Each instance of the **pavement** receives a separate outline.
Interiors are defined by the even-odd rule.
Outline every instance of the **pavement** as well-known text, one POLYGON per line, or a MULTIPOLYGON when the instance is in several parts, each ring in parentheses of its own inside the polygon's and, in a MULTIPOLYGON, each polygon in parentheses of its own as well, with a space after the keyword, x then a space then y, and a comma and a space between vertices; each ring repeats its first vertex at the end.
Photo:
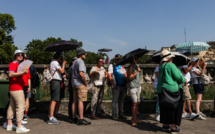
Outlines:
MULTIPOLYGON (((62 118, 59 119, 60 123, 61 124, 55 125, 48 125, 46 122, 47 118, 47 114, 30 114, 28 120, 28 124, 24 126, 32 131, 29 132, 29 134, 133 134, 137 133, 150 134, 166 134, 169 132, 165 132, 161 131, 161 126, 163 125, 154 120, 154 115, 152 114, 141 114, 139 118, 143 120, 143 122, 139 124, 138 125, 137 127, 133 127, 132 128, 130 118, 131 120, 131 116, 126 116, 129 118, 126 120, 120 120, 116 121, 112 120, 110 115, 107 119, 91 120, 88 116, 84 118, 92 123, 91 125, 83 126, 79 126, 75 124, 71 124, 68 120, 68 116, 66 115, 62 115, 62 118)), ((215 118, 213 117, 207 117, 207 120, 197 120, 191 121, 187 119, 182 119, 182 122, 180 127, 181 131, 181 134, 215 134, 215 118)), ((13 131, 8 132, 2 127, 0 127, 0 134, 14 134, 17 132, 13 131)), ((5 118, 1 116, 0 117, 0 124, 1 126, 5 122, 5 118)))

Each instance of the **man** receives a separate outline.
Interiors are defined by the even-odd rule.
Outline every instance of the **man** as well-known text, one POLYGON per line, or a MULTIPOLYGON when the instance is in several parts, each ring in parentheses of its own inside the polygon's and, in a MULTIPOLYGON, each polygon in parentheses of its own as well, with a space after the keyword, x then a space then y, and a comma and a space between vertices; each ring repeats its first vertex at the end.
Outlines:
POLYGON ((61 54, 59 53, 55 53, 54 56, 54 58, 50 64, 50 72, 52 76, 52 81, 50 83, 51 99, 50 105, 49 108, 49 120, 46 122, 49 124, 59 124, 59 122, 54 116, 54 112, 56 104, 60 99, 60 92, 62 76, 61 74, 63 74, 65 70, 65 67, 66 61, 63 61, 62 66, 62 68, 59 63, 61 59, 61 54))
MULTIPOLYGON (((190 120, 194 120, 194 119, 198 118, 199 115, 192 112, 190 100, 191 100, 191 97, 189 89, 190 82, 191 76, 189 71, 190 71, 192 67, 192 63, 189 67, 186 65, 184 65, 179 67, 177 67, 181 70, 182 74, 185 78, 185 80, 186 80, 184 85, 183 86, 183 100, 184 98, 183 109, 182 116, 183 118, 187 117, 185 118, 190 118, 190 120), (186 103, 187 105, 187 106, 189 113, 186 113, 185 109, 186 103)), ((182 51, 182 55, 183 54, 188 57, 189 56, 189 52, 185 51, 182 51)))
POLYGON ((112 119, 117 120, 118 120, 117 115, 117 110, 116 106, 117 102, 118 104, 119 113, 118 111, 119 116, 119 119, 126 119, 125 115, 124 117, 123 114, 123 102, 125 98, 126 94, 126 87, 127 75, 125 70, 123 66, 121 65, 116 65, 121 57, 121 55, 117 54, 116 56, 115 54, 114 64, 110 64, 108 68, 108 77, 110 82, 112 86, 113 99, 112 100, 112 119))
POLYGON ((72 83, 71 78, 72 80, 72 66, 74 62, 77 58, 78 57, 73 57, 71 60, 70 66, 68 67, 70 67, 68 71, 68 85, 69 97, 68 110, 69 120, 72 120, 72 110, 73 96, 72 84, 70 83, 72 83))
POLYGON ((73 95, 72 112, 73 119, 72 119, 74 123, 76 123, 79 125, 87 125, 92 124, 84 119, 83 118, 84 106, 83 102, 86 101, 87 101, 87 89, 86 72, 86 68, 85 64, 83 60, 84 59, 86 58, 86 51, 83 49, 79 49, 77 52, 77 58, 74 62, 72 66, 72 79, 73 95), (76 114, 77 108, 78 106, 79 115, 79 119, 77 119, 76 114))

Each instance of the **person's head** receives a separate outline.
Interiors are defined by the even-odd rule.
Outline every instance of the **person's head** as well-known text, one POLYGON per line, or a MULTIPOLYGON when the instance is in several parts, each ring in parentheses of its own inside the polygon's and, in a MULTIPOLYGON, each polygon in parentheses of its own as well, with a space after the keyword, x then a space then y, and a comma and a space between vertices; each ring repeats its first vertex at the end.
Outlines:
POLYGON ((77 57, 73 57, 72 56, 71 61, 69 66, 72 66, 73 62, 77 59, 77 57))
POLYGON ((86 57, 87 53, 84 49, 81 48, 77 50, 77 57, 83 59, 87 58, 86 57))
POLYGON ((29 59, 28 55, 24 54, 24 60, 28 60, 29 59))
POLYGON ((138 57, 134 56, 136 57, 132 57, 130 60, 130 63, 133 64, 137 64, 138 62, 138 57))
POLYGON ((122 56, 120 54, 116 54, 114 60, 115 63, 118 63, 119 59, 121 59, 122 56))
POLYGON ((61 56, 62 55, 58 52, 57 51, 54 55, 54 59, 58 61, 59 62, 60 62, 61 56))
POLYGON ((14 60, 18 61, 19 62, 23 61, 24 57, 24 52, 21 50, 16 50, 14 53, 14 60))
POLYGON ((172 52, 169 52, 169 51, 165 49, 165 50, 162 51, 160 55, 161 59, 161 63, 166 62, 172 62, 174 57, 176 57, 170 53, 172 52))
POLYGON ((191 63, 192 61, 193 66, 196 66, 194 67, 198 66, 198 63, 199 59, 197 57, 193 57, 195 58, 192 58, 191 63))
POLYGON ((97 66, 100 67, 103 65, 103 59, 104 58, 100 57, 97 59, 97 66))

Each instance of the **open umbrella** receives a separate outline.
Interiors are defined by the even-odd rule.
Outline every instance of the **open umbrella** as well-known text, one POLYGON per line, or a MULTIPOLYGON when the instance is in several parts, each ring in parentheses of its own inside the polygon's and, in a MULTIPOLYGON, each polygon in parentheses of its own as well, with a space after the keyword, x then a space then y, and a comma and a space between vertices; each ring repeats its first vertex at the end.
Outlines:
POLYGON ((138 58, 139 58, 145 54, 149 52, 148 50, 139 48, 137 49, 132 51, 126 54, 118 61, 117 65, 123 65, 129 62, 131 58, 137 57, 138 58))
POLYGON ((82 45, 76 42, 62 40, 62 41, 55 42, 50 44, 46 47, 46 51, 53 52, 61 52, 66 51, 73 50, 81 46, 82 45))
POLYGON ((188 43, 182 43, 177 45, 176 50, 178 52, 182 51, 186 51, 191 53, 191 55, 192 57, 192 53, 195 52, 201 51, 208 50, 208 48, 211 46, 209 45, 205 42, 190 42, 188 43))
MULTIPOLYGON (((173 57, 173 62, 176 66, 187 65, 190 61, 190 59, 186 56, 178 52, 171 52, 172 55, 175 55, 174 59, 173 57)), ((151 60, 159 64, 161 60, 160 53, 156 53, 156 54, 152 56, 151 60)))
POLYGON ((105 61, 108 61, 104 63, 110 64, 109 63, 109 52, 113 50, 112 49, 104 48, 102 49, 98 49, 99 52, 108 52, 108 55, 105 61))

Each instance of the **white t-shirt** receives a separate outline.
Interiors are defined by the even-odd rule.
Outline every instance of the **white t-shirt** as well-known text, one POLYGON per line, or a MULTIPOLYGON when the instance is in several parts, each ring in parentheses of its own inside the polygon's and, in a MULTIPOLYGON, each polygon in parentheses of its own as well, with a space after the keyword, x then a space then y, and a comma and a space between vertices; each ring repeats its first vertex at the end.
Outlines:
MULTIPOLYGON (((153 85, 156 90, 157 87, 158 79, 155 73, 154 83, 153 84, 155 85, 153 85)), ((159 66, 156 66, 155 71, 154 69, 154 73, 159 72, 159 66)))
MULTIPOLYGON (((110 64, 108 68, 108 74, 112 74, 113 81, 117 85, 116 83, 118 83, 116 82, 116 79, 113 73, 115 72, 113 71, 113 64, 110 64)), ((120 69, 115 68, 117 70, 118 70, 117 73, 122 74, 126 73, 126 70, 124 69, 124 67, 122 68, 120 67, 120 69)), ((121 78, 120 79, 117 79, 118 81, 123 81, 121 78)), ((115 64, 114 64, 115 65, 115 64)), ((116 66, 115 66, 116 67, 116 66)))
MULTIPOLYGON (((190 72, 186 73, 188 74, 183 74, 185 73, 181 70, 184 68, 188 68, 188 66, 186 65, 181 66, 177 67, 179 68, 179 71, 180 69, 183 76, 184 76, 187 82, 190 82, 191 78, 190 72)), ((186 84, 189 85, 189 84, 190 83, 186 84)))
POLYGON ((62 67, 60 65, 56 60, 53 59, 50 64, 50 72, 53 77, 54 78, 52 79, 58 80, 62 80, 62 76, 60 72, 57 70, 62 67), (55 72, 54 77, 53 75, 54 71, 55 72), (56 69, 56 73, 55 71, 56 69))
POLYGON ((191 75, 193 80, 193 84, 197 84, 200 83, 201 85, 201 81, 197 79, 201 78, 199 77, 201 76, 199 76, 192 72, 195 71, 196 71, 200 73, 202 72, 197 68, 196 67, 192 67, 191 71, 191 75))

